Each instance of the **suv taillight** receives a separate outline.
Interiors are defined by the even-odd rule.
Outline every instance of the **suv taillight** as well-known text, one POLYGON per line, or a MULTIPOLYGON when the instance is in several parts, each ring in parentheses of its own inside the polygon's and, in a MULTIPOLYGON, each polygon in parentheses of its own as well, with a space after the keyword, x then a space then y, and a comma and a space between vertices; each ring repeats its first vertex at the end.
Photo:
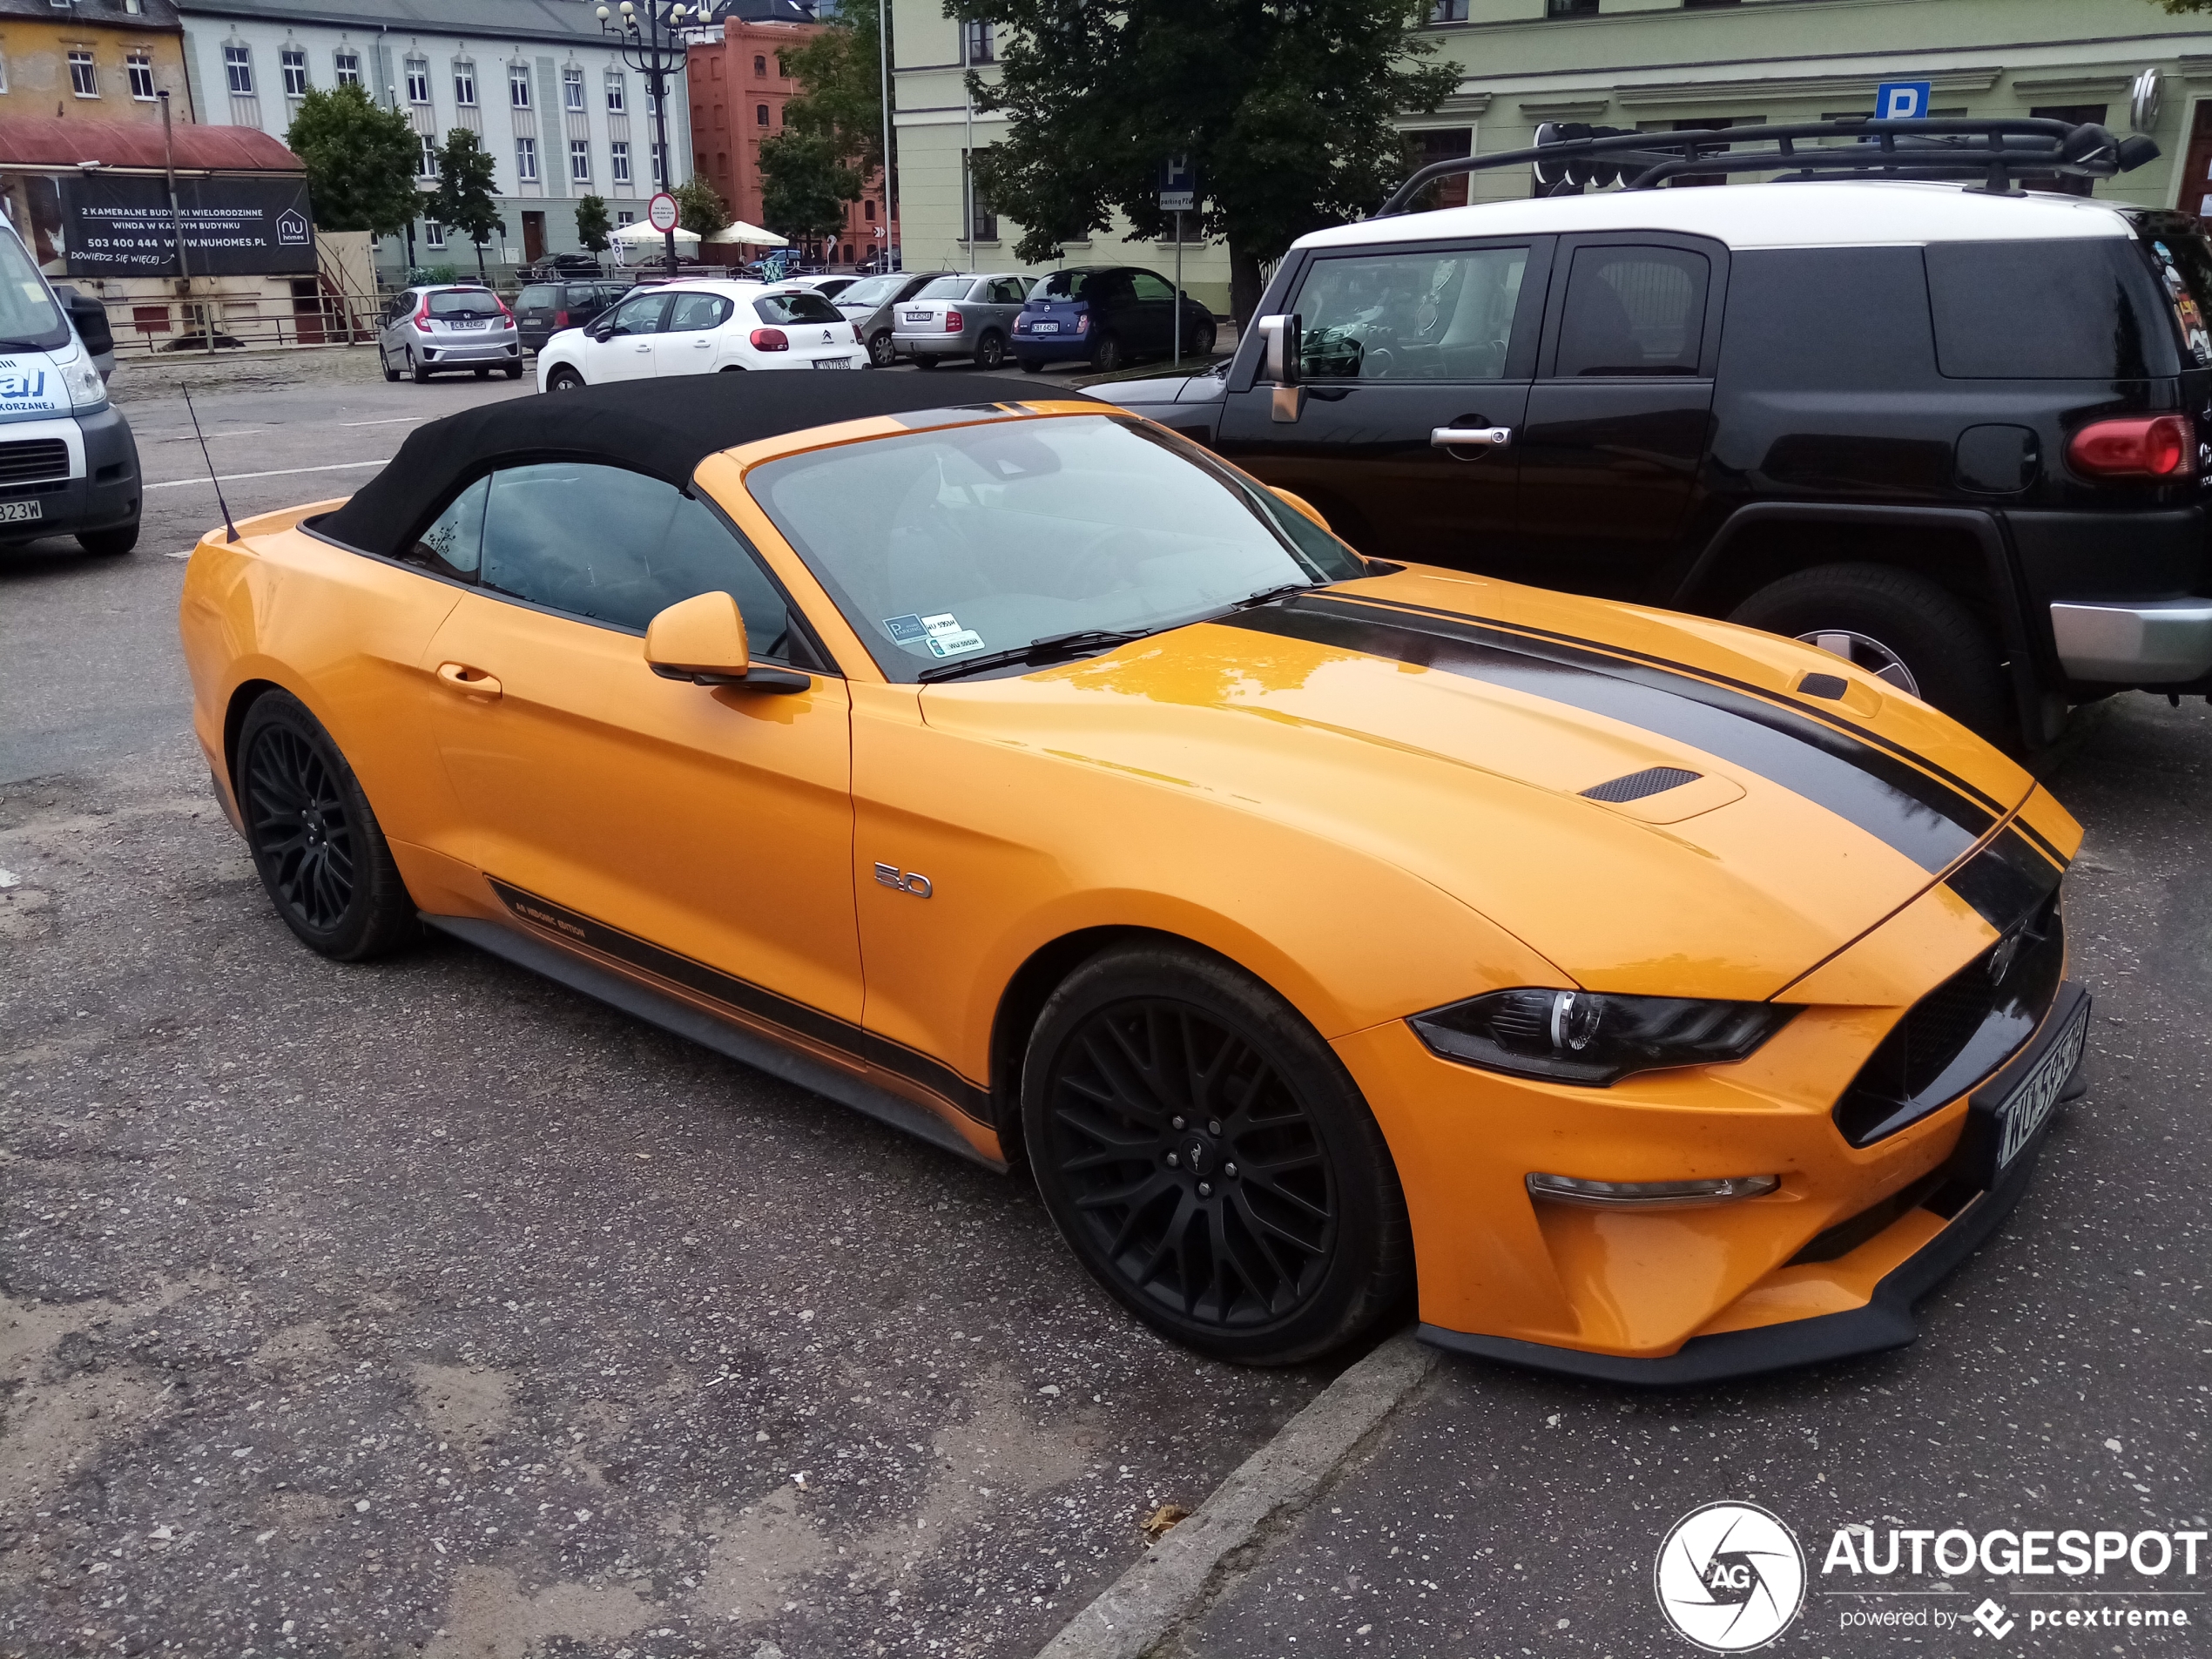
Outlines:
POLYGON ((2196 438, 2192 421, 2186 415, 2165 415, 2103 421, 2087 426, 2075 435, 2067 447, 2067 462, 2076 471, 2094 478, 2178 479, 2191 475, 2195 469, 2196 438))
POLYGON ((752 331, 749 338, 753 347, 763 351, 782 351, 789 349, 788 338, 782 330, 773 327, 762 327, 752 331))

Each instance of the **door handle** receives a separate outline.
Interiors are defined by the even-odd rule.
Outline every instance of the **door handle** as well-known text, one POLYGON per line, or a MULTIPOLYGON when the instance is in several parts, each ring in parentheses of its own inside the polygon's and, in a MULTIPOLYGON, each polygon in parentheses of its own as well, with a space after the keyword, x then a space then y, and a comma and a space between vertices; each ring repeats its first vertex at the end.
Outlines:
POLYGON ((640 341, 635 346, 634 349, 640 352, 646 352, 651 350, 651 344, 649 340, 640 341))
POLYGON ((1440 427, 1431 430, 1430 442, 1433 448, 1502 448, 1509 446, 1513 435, 1512 428, 1506 427, 1440 427))
POLYGON ((437 668, 436 673, 441 681, 469 696, 488 701, 498 699, 502 694, 502 684, 497 678, 481 670, 455 662, 445 662, 437 668))
POLYGON ((693 341, 693 348, 698 349, 712 349, 714 343, 713 339, 706 337, 703 337, 693 341))

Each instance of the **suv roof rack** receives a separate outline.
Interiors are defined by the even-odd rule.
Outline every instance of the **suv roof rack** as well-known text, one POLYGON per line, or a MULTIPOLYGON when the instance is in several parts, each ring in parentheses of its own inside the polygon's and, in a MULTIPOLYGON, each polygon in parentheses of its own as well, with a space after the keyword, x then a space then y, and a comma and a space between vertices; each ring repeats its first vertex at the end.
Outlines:
POLYGON ((1660 133, 1548 122, 1537 129, 1539 143, 1529 148, 1490 155, 1450 158, 1419 168, 1392 195, 1375 217, 1401 215, 1424 187, 1441 178, 1522 165, 1532 165, 1541 195, 1578 194, 1589 185, 1649 190, 1689 174, 1782 172, 1786 182, 1839 178, 1931 180, 1979 179, 1990 194, 2016 194, 2013 175, 2060 173, 2095 179, 2134 170, 2161 154, 2155 142, 2139 136, 2119 141, 2102 125, 2031 118, 1883 119, 1847 118, 1790 125, 1702 128, 1660 133), (1849 145, 1803 142, 1838 138, 1856 140, 1849 145))

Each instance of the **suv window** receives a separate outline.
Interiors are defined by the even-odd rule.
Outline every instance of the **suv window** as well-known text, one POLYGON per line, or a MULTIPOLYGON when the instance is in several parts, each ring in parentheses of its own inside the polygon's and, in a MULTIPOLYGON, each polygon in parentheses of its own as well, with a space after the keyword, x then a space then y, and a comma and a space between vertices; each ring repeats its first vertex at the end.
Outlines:
POLYGON ((550 284, 533 284, 523 287, 517 297, 516 308, 519 311, 555 310, 560 308, 562 291, 557 286, 550 284))
POLYGON ((482 524, 478 580, 485 589, 581 617, 641 632, 663 609, 702 592, 727 590, 738 600, 753 655, 792 660, 791 613, 752 554, 708 508, 662 481, 608 466, 563 462, 503 469, 463 493, 424 536, 427 543, 452 516, 464 542, 471 509, 482 524), (488 486, 488 493, 470 509, 469 496, 488 486))
POLYGON ((664 331, 671 334, 705 331, 718 327, 730 317, 735 304, 727 297, 708 293, 684 293, 674 295, 672 307, 664 331))
POLYGON ((611 316, 611 335, 631 335, 649 334, 659 332, 661 317, 666 307, 669 297, 665 293, 651 293, 633 297, 617 307, 611 316))
POLYGON ((2140 233, 2143 247, 2151 259, 2154 271, 2168 296, 2187 358, 2198 367, 2212 365, 2212 246, 2202 231, 2180 215, 2145 216, 2140 233))
POLYGON ((1300 314, 1304 331, 1299 344, 1302 376, 1315 379, 1480 381, 1503 377, 1528 252, 1522 247, 1323 258, 1310 266, 1291 309, 1300 314))
POLYGON ((1556 372, 1560 377, 1697 374, 1702 343, 1710 262, 1701 254, 1671 247, 1581 247, 1575 253, 1562 317, 1556 372))
POLYGON ((1930 244, 1925 252, 1939 372, 1947 378, 2028 380, 2143 378, 2179 373, 2175 327, 2159 312, 2171 307, 2152 281, 2133 240, 2101 237, 2095 239, 1930 244))

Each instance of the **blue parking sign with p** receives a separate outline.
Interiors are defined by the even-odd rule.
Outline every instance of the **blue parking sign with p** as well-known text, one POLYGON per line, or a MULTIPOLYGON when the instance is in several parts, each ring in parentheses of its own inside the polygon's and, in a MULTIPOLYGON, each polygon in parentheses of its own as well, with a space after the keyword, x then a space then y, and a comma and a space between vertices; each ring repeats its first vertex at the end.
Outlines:
POLYGON ((1928 117, 1932 97, 1932 84, 1926 81, 1882 83, 1877 89, 1875 115, 1878 119, 1920 119, 1928 117))

